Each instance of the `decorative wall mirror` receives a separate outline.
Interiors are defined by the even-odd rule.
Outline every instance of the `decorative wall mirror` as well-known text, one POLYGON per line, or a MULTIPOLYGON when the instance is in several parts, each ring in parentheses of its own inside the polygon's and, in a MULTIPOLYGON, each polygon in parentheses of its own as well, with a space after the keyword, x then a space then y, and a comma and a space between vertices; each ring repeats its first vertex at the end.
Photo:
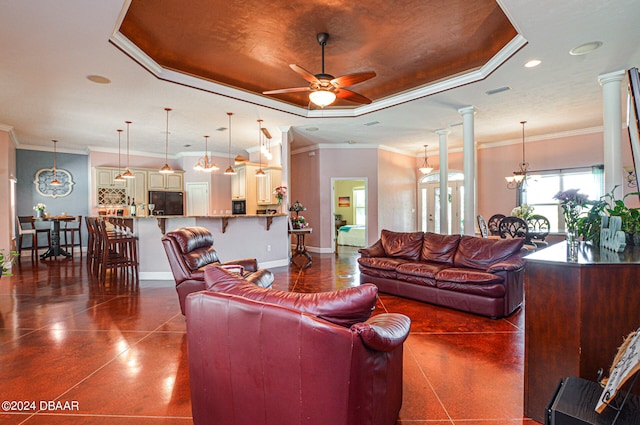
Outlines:
POLYGON ((54 178, 54 173, 52 168, 44 168, 36 171, 34 183, 36 190, 40 195, 54 198, 67 196, 72 192, 72 188, 74 184, 71 174, 67 170, 56 168, 56 177, 61 184, 53 187, 50 183, 54 178))

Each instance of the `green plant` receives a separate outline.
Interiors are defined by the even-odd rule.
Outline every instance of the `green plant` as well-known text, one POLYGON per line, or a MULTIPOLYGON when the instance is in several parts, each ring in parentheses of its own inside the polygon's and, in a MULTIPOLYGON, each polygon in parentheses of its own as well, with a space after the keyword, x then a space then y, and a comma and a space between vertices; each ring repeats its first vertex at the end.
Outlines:
POLYGON ((14 251, 6 251, 0 248, 0 264, 2 268, 0 275, 5 276, 10 276, 13 274, 7 273, 8 267, 6 266, 10 265, 19 254, 18 252, 14 251))
POLYGON ((622 223, 622 231, 629 235, 640 232, 640 208, 629 208, 625 203, 626 198, 632 195, 638 195, 638 192, 632 192, 624 195, 622 199, 615 198, 615 192, 619 185, 617 185, 610 192, 606 194, 597 201, 589 201, 591 208, 586 215, 580 218, 578 224, 578 231, 585 241, 592 241, 598 245, 600 238, 600 232, 602 221, 602 217, 606 215, 621 217, 622 223))

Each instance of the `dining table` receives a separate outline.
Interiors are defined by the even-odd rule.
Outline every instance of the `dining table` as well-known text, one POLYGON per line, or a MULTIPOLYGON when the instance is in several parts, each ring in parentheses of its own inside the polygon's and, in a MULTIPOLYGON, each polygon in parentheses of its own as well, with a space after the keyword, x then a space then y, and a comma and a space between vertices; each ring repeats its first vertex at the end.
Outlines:
POLYGON ((34 217, 34 222, 42 221, 51 222, 51 242, 46 252, 40 255, 41 260, 51 257, 57 258, 56 257, 61 255, 68 258, 73 256, 63 248, 60 246, 60 223, 64 221, 74 221, 77 217, 70 215, 61 215, 57 216, 34 217))

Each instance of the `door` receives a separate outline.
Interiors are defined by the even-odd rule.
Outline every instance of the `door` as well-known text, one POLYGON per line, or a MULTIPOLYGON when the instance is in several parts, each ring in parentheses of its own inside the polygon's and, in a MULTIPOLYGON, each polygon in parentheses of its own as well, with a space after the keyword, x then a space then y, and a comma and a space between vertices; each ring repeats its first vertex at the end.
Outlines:
POLYGON ((448 179, 448 191, 447 195, 448 201, 448 224, 447 229, 442 229, 440 221, 440 183, 438 174, 433 174, 425 176, 419 184, 420 227, 421 231, 438 233, 443 234, 461 234, 463 229, 464 207, 463 203, 464 195, 463 177, 462 173, 450 172, 448 179))
POLYGON ((200 182, 198 183, 186 183, 187 201, 187 216, 209 216, 209 184, 206 182, 200 182))
POLYGON ((367 198, 368 180, 364 178, 342 179, 344 178, 332 178, 332 206, 333 220, 336 225, 331 227, 333 246, 336 254, 341 247, 344 253, 347 249, 354 250, 358 248, 367 246, 368 242, 367 232, 368 218, 368 203, 367 198))

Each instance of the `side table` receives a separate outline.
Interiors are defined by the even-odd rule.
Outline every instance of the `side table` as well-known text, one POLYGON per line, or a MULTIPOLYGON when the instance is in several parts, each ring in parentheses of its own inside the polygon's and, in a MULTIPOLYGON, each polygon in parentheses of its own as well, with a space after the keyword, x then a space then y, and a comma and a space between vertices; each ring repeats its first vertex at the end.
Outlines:
POLYGON ((312 233, 312 228, 305 228, 301 229, 290 229, 288 233, 297 236, 297 243, 291 257, 290 262, 302 269, 309 267, 312 263, 312 259, 311 255, 307 252, 306 247, 305 240, 305 236, 312 233), (305 262, 301 265, 295 262, 297 257, 302 257, 305 262))

